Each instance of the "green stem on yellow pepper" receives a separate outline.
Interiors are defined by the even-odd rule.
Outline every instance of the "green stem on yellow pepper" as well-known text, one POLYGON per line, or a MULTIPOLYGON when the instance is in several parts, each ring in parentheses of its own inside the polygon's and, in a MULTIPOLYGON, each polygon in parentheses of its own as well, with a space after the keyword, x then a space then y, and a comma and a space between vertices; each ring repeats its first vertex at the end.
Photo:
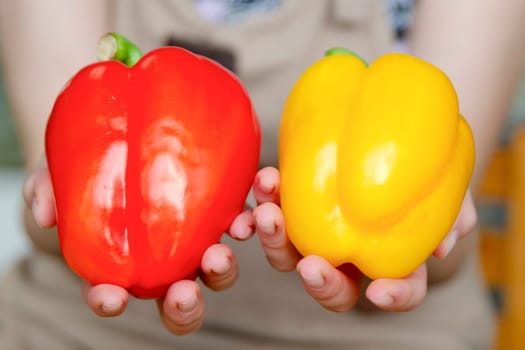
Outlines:
POLYGON ((325 52, 325 56, 339 55, 343 54, 344 55, 351 55, 357 58, 362 61, 365 65, 366 66, 368 66, 368 64, 362 57, 358 55, 354 52, 348 49, 341 47, 335 47, 330 49, 325 52))
POLYGON ((102 61, 105 60, 116 60, 125 64, 129 67, 133 66, 142 56, 141 50, 133 43, 123 36, 117 33, 112 32, 103 36, 99 41, 97 49, 97 58, 102 61))

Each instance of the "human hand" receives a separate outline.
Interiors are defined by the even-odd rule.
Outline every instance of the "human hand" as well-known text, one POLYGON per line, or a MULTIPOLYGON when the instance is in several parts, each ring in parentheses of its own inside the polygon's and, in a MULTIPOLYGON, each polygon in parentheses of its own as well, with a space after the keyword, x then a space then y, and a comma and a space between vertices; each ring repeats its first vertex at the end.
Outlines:
MULTIPOLYGON (((279 193, 280 179, 278 170, 270 166, 259 171, 254 182, 254 195, 258 205, 254 211, 256 232, 270 264, 278 271, 291 271, 296 269, 302 280, 306 291, 320 304, 331 311, 342 312, 352 309, 359 298, 363 276, 354 265, 348 264, 336 268, 332 266, 324 259, 318 256, 310 256, 302 257, 287 238, 283 214, 279 206, 279 193)), ((379 308, 386 311, 407 311, 416 307, 424 300, 427 290, 427 268, 425 263, 404 279, 378 279, 373 281, 367 286, 365 294, 368 299, 379 308)), ((437 257, 443 259, 448 255, 455 245, 458 239, 462 238, 472 230, 476 222, 476 213, 470 191, 465 198, 460 212, 452 230, 437 248, 433 254, 437 257)))
MULTIPOLYGON (((165 297, 157 302, 162 320, 168 330, 177 335, 182 335, 190 333, 198 329, 203 321, 204 311, 204 303, 199 284, 192 280, 182 280, 171 285, 165 297)), ((25 182, 23 191, 25 202, 31 210, 38 225, 44 228, 53 227, 56 223, 55 201, 49 172, 46 161, 42 160, 36 170, 29 175, 25 182)), ((208 248, 203 257, 199 276, 205 285, 212 290, 219 291, 226 289, 233 285, 238 276, 237 260, 230 247, 219 243, 208 248)), ((83 297, 85 302, 95 314, 104 317, 117 316, 124 312, 130 296, 124 288, 115 285, 103 284, 94 286, 86 283, 83 289, 83 297)), ((247 208, 236 217, 229 230, 229 235, 235 239, 240 240, 248 239, 252 235, 254 224, 252 210, 247 208)))

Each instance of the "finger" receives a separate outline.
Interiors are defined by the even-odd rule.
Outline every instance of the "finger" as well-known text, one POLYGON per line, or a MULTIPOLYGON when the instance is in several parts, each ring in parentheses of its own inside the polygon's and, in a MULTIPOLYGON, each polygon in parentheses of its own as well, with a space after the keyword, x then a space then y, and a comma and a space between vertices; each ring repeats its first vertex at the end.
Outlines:
POLYGON ((312 296, 316 301, 324 307, 332 311, 339 312, 344 312, 353 308, 357 301, 359 294, 361 278, 354 274, 346 274, 340 270, 332 266, 323 258, 316 256, 309 256, 302 259, 297 266, 297 270, 303 281, 304 287, 308 294, 312 296))
POLYGON ((447 234, 447 235, 434 251, 433 254, 436 257, 440 259, 444 259, 448 256, 455 246, 459 238, 459 233, 457 229, 453 228, 452 231, 447 234))
POLYGON ((238 268, 237 261, 230 247, 223 244, 215 244, 207 249, 202 259, 201 268, 201 279, 207 287, 213 290, 218 291, 226 289, 232 286, 235 282, 238 276, 238 268))
POLYGON ((28 208, 31 208, 32 206, 34 195, 35 174, 33 173, 27 177, 23 185, 23 196, 25 203, 28 208))
POLYGON ((165 298, 157 301, 161 318, 166 328, 172 333, 176 335, 183 335, 188 334, 199 329, 202 324, 204 313, 204 302, 198 285, 195 281, 184 280, 175 283, 169 288, 165 298))
POLYGON ((408 311, 418 306, 425 299, 427 288, 427 272, 426 265, 422 265, 414 272, 405 279, 379 279, 371 282, 366 291, 367 298, 384 311, 408 311))
POLYGON ((265 167, 258 172, 254 180, 253 192, 255 200, 259 204, 269 202, 279 205, 280 201, 279 197, 280 183, 280 177, 279 172, 276 168, 272 167, 265 167))
POLYGON ((83 290, 83 295, 85 303, 89 306, 94 313, 102 317, 108 317, 120 315, 125 309, 129 299, 129 294, 125 289, 114 285, 104 284, 93 286, 85 284, 83 290))
POLYGON ((243 212, 236 217, 230 227, 229 231, 229 235, 233 238, 239 240, 246 240, 252 237, 255 231, 255 221, 253 215, 253 209, 247 206, 243 212))
POLYGON ((458 238, 462 238, 468 234, 473 231, 477 223, 477 214, 473 199, 470 191, 468 191, 466 195, 455 225, 454 225, 458 232, 458 238))
POLYGON ((23 192, 25 201, 30 208, 37 224, 42 227, 47 228, 54 226, 56 223, 55 200, 50 176, 47 167, 41 166, 30 176, 28 178, 24 184, 23 192))
POLYGON ((459 213, 451 231, 433 252, 433 255, 438 258, 443 259, 447 257, 456 245, 457 241, 465 236, 473 230, 477 222, 477 215, 473 200, 469 190, 466 195, 459 213))
POLYGON ((295 269, 297 263, 301 257, 286 235, 284 227, 284 221, 281 210, 276 204, 268 202, 261 205, 254 210, 254 214, 257 234, 267 258, 272 267, 279 271, 291 271, 295 269))
POLYGON ((43 169, 47 169, 47 163, 46 158, 42 156, 35 170, 31 172, 29 176, 26 179, 23 186, 23 197, 28 208, 31 208, 33 200, 34 194, 35 181, 36 175, 40 173, 43 169))

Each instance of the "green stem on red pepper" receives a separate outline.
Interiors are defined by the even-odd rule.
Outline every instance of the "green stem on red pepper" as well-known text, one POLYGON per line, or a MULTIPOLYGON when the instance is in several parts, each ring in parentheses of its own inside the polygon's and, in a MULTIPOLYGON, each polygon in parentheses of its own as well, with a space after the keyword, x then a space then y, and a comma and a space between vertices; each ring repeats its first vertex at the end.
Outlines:
POLYGON ((141 50, 133 43, 123 36, 117 33, 112 32, 103 36, 99 41, 97 49, 97 58, 102 61, 105 60, 116 60, 125 64, 129 67, 132 67, 142 56, 141 50))
POLYGON ((330 49, 325 52, 325 56, 339 55, 341 54, 350 55, 354 56, 362 61, 365 65, 366 66, 368 66, 368 64, 362 57, 358 55, 354 52, 348 49, 341 47, 335 47, 330 49))

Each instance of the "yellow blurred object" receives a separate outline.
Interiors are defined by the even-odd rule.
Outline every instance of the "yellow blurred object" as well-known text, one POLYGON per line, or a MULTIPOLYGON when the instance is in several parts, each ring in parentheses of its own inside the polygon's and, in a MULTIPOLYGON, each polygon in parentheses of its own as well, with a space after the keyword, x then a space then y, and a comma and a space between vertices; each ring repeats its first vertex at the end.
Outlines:
POLYGON ((490 221, 480 215, 481 262, 488 285, 499 295, 500 303, 498 333, 495 349, 502 350, 520 350, 525 349, 525 286, 525 138, 525 128, 521 127, 517 129, 509 144, 499 148, 495 153, 478 189, 477 198, 478 206, 482 209, 489 206, 494 212, 496 207, 500 207, 506 214, 503 219, 490 221))
POLYGON ((434 66, 407 54, 388 54, 381 57, 368 67, 362 59, 347 50, 336 49, 308 68, 297 82, 287 100, 281 123, 279 151, 279 165, 281 173, 281 203, 290 239, 302 254, 323 256, 335 266, 350 262, 371 278, 402 278, 413 272, 433 251, 452 227, 465 194, 474 165, 474 143, 470 128, 459 113, 456 93, 447 76, 434 66))

